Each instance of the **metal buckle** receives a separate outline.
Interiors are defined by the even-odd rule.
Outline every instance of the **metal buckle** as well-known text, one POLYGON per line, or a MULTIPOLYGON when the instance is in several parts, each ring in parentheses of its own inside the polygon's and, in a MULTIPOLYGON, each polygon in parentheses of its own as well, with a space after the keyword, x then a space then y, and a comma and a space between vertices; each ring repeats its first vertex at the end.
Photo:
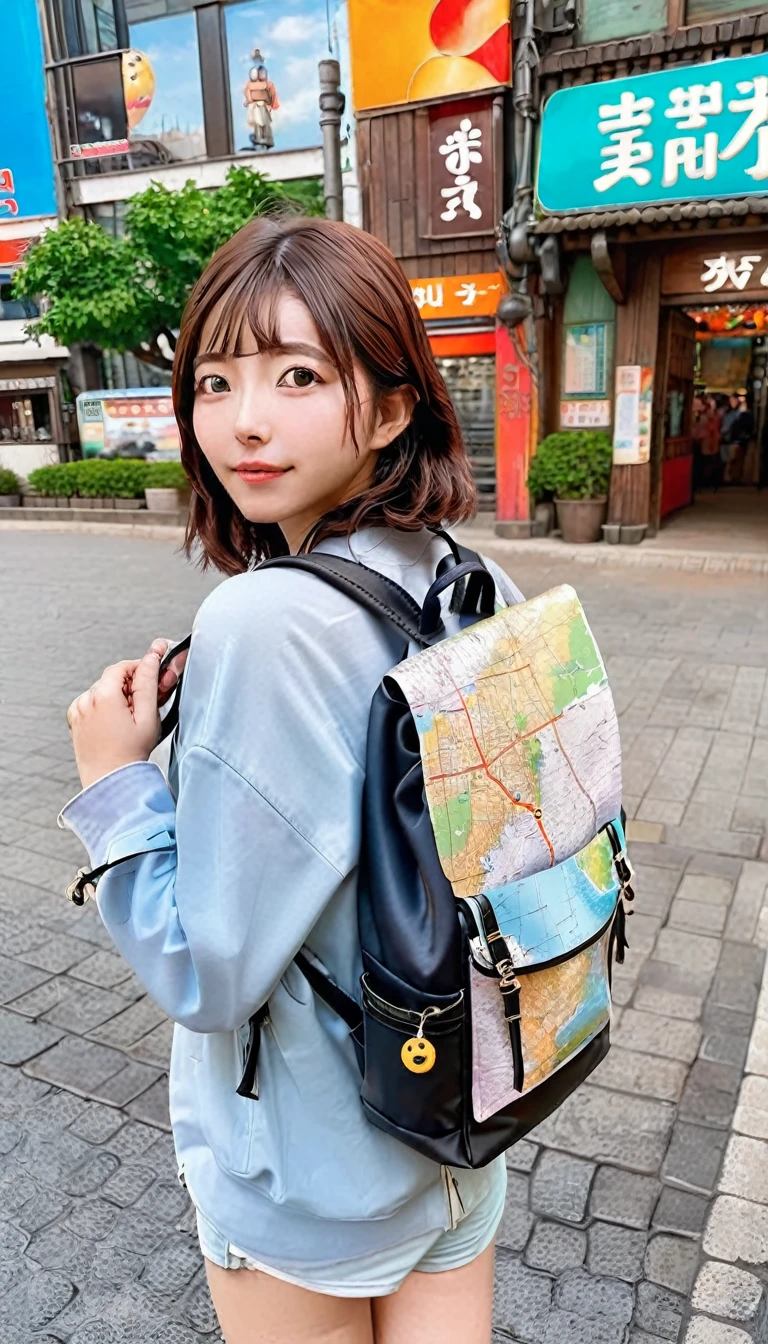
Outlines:
POLYGON ((89 880, 89 870, 79 869, 72 883, 66 887, 66 896, 75 906, 82 906, 86 900, 95 896, 96 890, 96 883, 89 880))

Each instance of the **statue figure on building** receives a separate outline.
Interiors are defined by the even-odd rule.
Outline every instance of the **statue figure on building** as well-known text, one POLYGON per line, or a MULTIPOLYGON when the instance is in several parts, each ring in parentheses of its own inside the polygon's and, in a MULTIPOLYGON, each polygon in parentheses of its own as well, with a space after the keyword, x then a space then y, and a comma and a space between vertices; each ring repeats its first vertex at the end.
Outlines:
POLYGON ((250 141, 255 149, 271 149, 274 144, 272 118, 273 112, 279 108, 280 104, 274 83, 269 79, 266 64, 259 48, 255 46, 250 55, 252 64, 244 91, 244 101, 250 141))

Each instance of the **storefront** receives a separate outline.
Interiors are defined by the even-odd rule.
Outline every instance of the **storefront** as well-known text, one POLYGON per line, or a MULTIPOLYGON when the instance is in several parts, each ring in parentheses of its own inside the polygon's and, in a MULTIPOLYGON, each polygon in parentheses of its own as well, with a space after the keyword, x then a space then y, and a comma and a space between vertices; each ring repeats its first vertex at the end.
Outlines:
POLYGON ((765 484, 768 316, 768 53, 669 68, 617 80, 601 79, 596 69, 584 69, 584 84, 555 90, 543 106, 535 235, 558 237, 567 281, 564 297, 553 305, 549 357, 541 367, 542 431, 580 426, 605 428, 614 438, 614 459, 608 517, 612 540, 630 541, 655 533, 664 522, 717 486, 720 508, 765 484), (712 428, 705 452, 702 417, 717 410, 721 419, 740 392, 747 418, 740 442, 728 444, 724 433, 717 454, 722 470, 709 469, 703 457, 715 455, 716 432, 712 428))
POLYGON ((496 398, 496 355, 495 312, 506 284, 498 271, 449 277, 418 278, 410 281, 415 301, 426 327, 432 349, 454 405, 462 430, 478 488, 480 512, 494 512, 496 505, 496 463, 495 440, 496 398))

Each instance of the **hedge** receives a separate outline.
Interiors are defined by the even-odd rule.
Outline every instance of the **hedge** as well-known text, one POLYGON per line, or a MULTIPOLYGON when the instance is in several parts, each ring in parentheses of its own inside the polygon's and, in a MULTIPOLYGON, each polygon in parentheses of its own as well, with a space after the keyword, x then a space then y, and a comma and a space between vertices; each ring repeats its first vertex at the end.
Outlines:
POLYGON ((29 483, 36 492, 44 496, 74 496, 96 498, 142 498, 146 487, 175 488, 184 489, 189 483, 180 462, 152 463, 130 459, 89 459, 89 460, 45 466, 32 471, 29 476, 29 483))
POLYGON ((5 496, 20 494, 20 483, 19 479, 13 471, 5 468, 0 468, 0 496, 5 496))

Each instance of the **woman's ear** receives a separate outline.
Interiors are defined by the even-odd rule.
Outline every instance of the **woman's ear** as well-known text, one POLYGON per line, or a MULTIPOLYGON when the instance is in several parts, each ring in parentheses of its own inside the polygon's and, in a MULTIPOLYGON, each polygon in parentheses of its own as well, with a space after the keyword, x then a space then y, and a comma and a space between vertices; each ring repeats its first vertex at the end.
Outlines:
POLYGON ((380 394, 375 414, 373 428, 369 446, 374 451, 382 450, 395 440, 410 424, 418 398, 416 391, 412 386, 405 384, 380 394))

